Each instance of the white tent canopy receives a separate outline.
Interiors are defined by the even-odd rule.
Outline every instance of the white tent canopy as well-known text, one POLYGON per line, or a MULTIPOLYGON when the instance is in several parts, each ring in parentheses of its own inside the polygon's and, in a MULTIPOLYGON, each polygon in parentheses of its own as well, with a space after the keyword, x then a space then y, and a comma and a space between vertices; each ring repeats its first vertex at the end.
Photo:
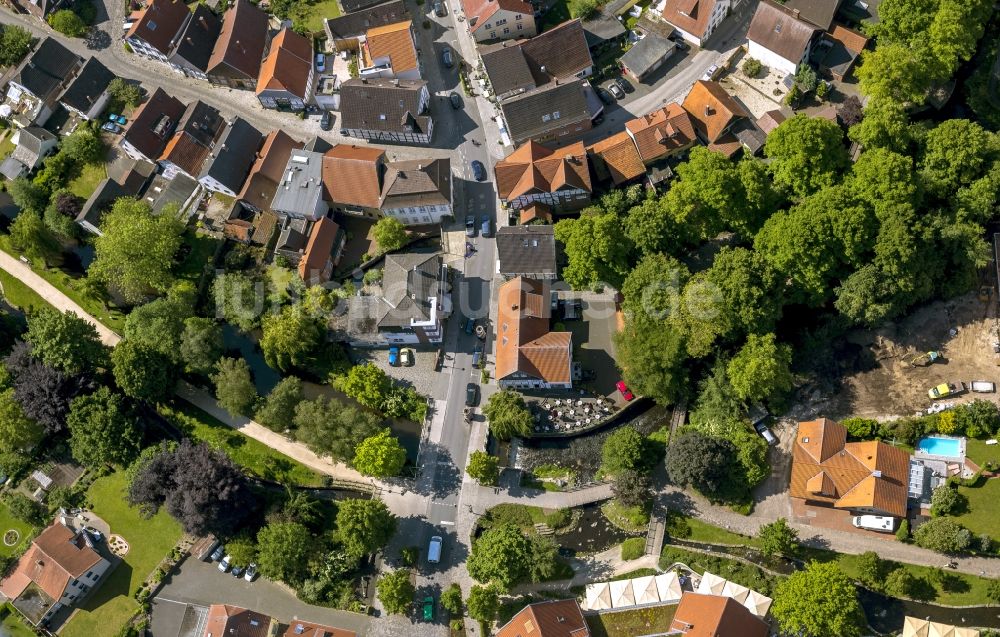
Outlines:
POLYGON ((588 610, 604 610, 612 608, 610 588, 607 582, 596 583, 588 584, 586 588, 586 599, 585 608, 588 610))
POLYGON ((619 580, 610 582, 611 599, 613 608, 617 608, 635 606, 636 602, 632 585, 632 580, 619 580))
POLYGON ((722 595, 727 581, 723 578, 707 571, 705 571, 701 578, 698 588, 696 592, 703 594, 716 595, 722 595))
POLYGON ((742 604, 755 615, 762 618, 766 616, 773 600, 770 598, 750 589, 742 604))
POLYGON ((679 601, 683 594, 681 586, 675 571, 655 576, 655 582, 660 601, 663 602, 670 602, 679 601))
POLYGON ((636 605, 659 603, 661 601, 653 575, 635 578, 632 581, 632 587, 636 605))
POLYGON ((979 637, 980 631, 975 629, 958 627, 907 616, 904 621, 902 637, 979 637))
POLYGON ((733 599, 743 605, 750 591, 750 589, 734 582, 727 580, 723 590, 722 595, 733 599))

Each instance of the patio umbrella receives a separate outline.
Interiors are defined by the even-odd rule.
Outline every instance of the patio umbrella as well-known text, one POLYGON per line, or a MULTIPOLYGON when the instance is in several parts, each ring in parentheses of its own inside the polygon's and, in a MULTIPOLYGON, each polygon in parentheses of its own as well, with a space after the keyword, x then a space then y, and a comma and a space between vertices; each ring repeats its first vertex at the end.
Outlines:
POLYGON ((651 604, 660 602, 660 598, 657 589, 654 576, 645 576, 632 579, 632 586, 636 604, 651 604))
POLYGON ((613 608, 617 608, 633 606, 636 604, 632 584, 632 580, 620 580, 610 582, 611 598, 613 608))
POLYGON ((762 618, 766 616, 772 602, 772 599, 753 590, 750 590, 746 598, 742 604, 751 611, 755 615, 762 618))
POLYGON ((610 588, 607 582, 588 584, 586 590, 586 600, 585 605, 586 609, 591 611, 604 610, 612 608, 610 588))
POLYGON ((680 582, 675 572, 670 572, 655 576, 655 581, 660 601, 663 602, 671 602, 680 600, 683 594, 680 582))
POLYGON ((727 597, 731 597, 736 601, 742 604, 748 596, 750 589, 746 587, 731 581, 727 581, 724 587, 722 594, 727 597))
POLYGON ((699 593, 713 595, 721 595, 726 583, 726 579, 706 571, 702 576, 697 592, 699 593))

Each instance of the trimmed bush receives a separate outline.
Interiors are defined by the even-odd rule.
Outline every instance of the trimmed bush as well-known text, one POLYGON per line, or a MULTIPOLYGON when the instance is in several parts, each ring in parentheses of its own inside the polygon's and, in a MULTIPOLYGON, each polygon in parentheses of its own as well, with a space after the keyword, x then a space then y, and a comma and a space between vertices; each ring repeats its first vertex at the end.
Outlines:
POLYGON ((639 537, 633 537, 625 540, 621 545, 621 559, 624 561, 628 561, 637 559, 641 557, 645 554, 645 538, 639 537))
POLYGON ((743 64, 742 68, 744 75, 750 78, 754 78, 758 76, 764 67, 761 62, 753 58, 748 58, 743 64))

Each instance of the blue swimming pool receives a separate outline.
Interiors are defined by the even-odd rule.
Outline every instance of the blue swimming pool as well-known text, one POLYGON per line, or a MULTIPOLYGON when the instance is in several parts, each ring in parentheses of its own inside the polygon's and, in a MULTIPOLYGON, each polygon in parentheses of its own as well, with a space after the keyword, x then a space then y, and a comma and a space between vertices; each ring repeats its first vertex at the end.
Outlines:
POLYGON ((956 438, 932 437, 921 438, 917 445, 917 450, 927 454, 936 456, 962 458, 961 440, 956 438))

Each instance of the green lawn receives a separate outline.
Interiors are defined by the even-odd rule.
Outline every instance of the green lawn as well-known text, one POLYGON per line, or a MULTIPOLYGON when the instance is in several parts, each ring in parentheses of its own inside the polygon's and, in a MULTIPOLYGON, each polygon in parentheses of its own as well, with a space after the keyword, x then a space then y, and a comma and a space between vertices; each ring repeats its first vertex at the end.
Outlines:
POLYGON ((31 525, 16 519, 11 516, 6 506, 0 503, 0 540, 8 530, 16 530, 19 534, 19 539, 14 546, 6 546, 1 540, 0 543, 0 557, 6 557, 14 554, 22 546, 32 538, 34 537, 35 532, 31 525))
POLYGON ((546 31, 557 25, 570 19, 570 12, 567 0, 556 0, 551 7, 539 20, 537 26, 539 33, 546 31))
POLYGON ((15 146, 11 140, 13 136, 13 131, 6 136, 0 144, 0 159, 6 159, 14 150, 15 146))
POLYGON ((10 613, 0 624, 0 634, 4 637, 35 637, 35 633, 23 622, 19 613, 15 610, 11 608, 10 613))
MULTIPOLYGON (((995 603, 986 594, 988 588, 993 580, 976 576, 950 571, 944 573, 944 579, 943 583, 936 581, 932 573, 941 570, 930 567, 907 564, 903 564, 899 566, 906 569, 919 579, 923 579, 933 585, 936 595, 932 601, 938 604, 949 606, 965 606, 990 604, 995 603)), ((857 577, 858 555, 839 555, 838 563, 844 572, 853 577, 857 577)))
POLYGON ((959 487, 958 491, 968 499, 968 509, 966 513, 960 516, 955 520, 977 535, 982 534, 988 534, 996 540, 1000 540, 1000 526, 997 522, 997 517, 1000 512, 1000 477, 986 480, 980 479, 980 486, 974 487, 959 487))
POLYGON ((323 479, 322 475, 295 461, 268 446, 233 429, 192 405, 183 401, 177 401, 173 407, 161 406, 160 413, 176 424, 188 435, 226 453, 235 463, 254 475, 286 484, 305 486, 321 486, 323 479))
POLYGON ((678 538, 715 544, 732 545, 747 545, 752 546, 756 543, 754 538, 731 532, 727 530, 684 515, 679 512, 670 510, 667 515, 666 528, 668 534, 678 538))
POLYGON ((543 523, 554 529, 562 528, 571 522, 572 516, 569 509, 560 509, 552 510, 539 507, 516 504, 500 504, 488 510, 480 520, 480 524, 484 529, 506 523, 513 524, 528 532, 534 531, 534 524, 543 523))
POLYGON ((622 505, 616 500, 610 500, 601 507, 602 512, 611 523, 628 532, 637 533, 646 531, 649 523, 651 504, 628 507, 622 505))
POLYGON ((340 15, 340 7, 337 0, 322 0, 311 2, 300 0, 292 11, 292 19, 296 25, 303 25, 312 33, 322 33, 324 29, 323 19, 328 18, 334 18, 340 15))
POLYGON ((2 285, 4 297, 9 304, 17 308, 24 310, 35 308, 40 308, 49 304, 25 284, 4 270, 0 269, 0 285, 2 285))
POLYGON ((113 533, 121 535, 129 544, 130 548, 124 559, 96 591, 84 603, 60 633, 61 637, 89 637, 117 634, 120 628, 140 608, 132 596, 137 589, 182 536, 181 526, 163 510, 146 520, 134 509, 125 502, 125 477, 123 471, 95 480, 88 491, 88 499, 92 504, 92 511, 109 524, 113 533))
POLYGON ((986 445, 984 440, 967 439, 966 456, 982 468, 987 462, 992 461, 995 463, 1000 463, 1000 444, 994 445, 986 445))
POLYGON ((588 615, 585 619, 593 637, 634 637, 638 635, 664 634, 668 631, 676 609, 676 604, 651 608, 643 608, 635 610, 588 615))
POLYGON ((89 198, 97 188, 100 182, 107 177, 107 172, 104 164, 85 164, 82 169, 81 174, 70 182, 67 187, 73 194, 85 200, 89 198))

